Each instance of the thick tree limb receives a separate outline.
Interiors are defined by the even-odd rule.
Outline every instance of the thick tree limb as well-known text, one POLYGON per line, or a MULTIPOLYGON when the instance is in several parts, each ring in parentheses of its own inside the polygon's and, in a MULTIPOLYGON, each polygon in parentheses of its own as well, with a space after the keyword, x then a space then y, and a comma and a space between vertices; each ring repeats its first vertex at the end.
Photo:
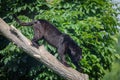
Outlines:
POLYGON ((45 50, 44 46, 40 46, 38 50, 37 48, 31 46, 31 41, 26 38, 26 37, 22 35, 20 31, 15 28, 15 27, 7 25, 0 17, 0 33, 10 40, 19 47, 23 49, 25 52, 33 57, 44 64, 49 68, 50 68, 54 71, 59 75, 63 77, 68 80, 88 80, 88 76, 85 74, 80 73, 77 71, 71 68, 66 67, 62 64, 53 56, 47 51, 45 50))

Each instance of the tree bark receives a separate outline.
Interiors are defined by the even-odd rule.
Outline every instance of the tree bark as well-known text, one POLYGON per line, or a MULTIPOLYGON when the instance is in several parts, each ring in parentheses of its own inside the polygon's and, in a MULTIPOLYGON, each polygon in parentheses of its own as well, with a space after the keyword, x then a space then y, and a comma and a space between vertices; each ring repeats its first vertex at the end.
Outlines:
POLYGON ((37 48, 31 46, 31 44, 32 44, 30 40, 28 39, 23 35, 22 34, 22 33, 13 26, 10 26, 7 24, 0 18, 0 33, 3 35, 15 44, 20 48, 22 49, 28 54, 44 64, 49 68, 51 69, 56 73, 64 78, 68 80, 86 80, 90 79, 88 77, 88 75, 81 73, 80 73, 77 71, 71 68, 66 67, 61 63, 52 55, 47 51, 45 50, 44 46, 40 46, 38 50, 37 48))

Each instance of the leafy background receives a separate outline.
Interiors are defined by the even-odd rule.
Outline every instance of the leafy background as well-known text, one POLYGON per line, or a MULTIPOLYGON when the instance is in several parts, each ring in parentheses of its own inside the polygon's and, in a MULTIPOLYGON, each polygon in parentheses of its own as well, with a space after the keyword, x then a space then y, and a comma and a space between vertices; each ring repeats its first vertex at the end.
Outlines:
MULTIPOLYGON (((31 21, 34 19, 45 19, 49 21, 53 24, 62 32, 70 35, 77 43, 83 50, 83 58, 80 62, 79 64, 83 70, 83 72, 89 75, 90 76, 90 80, 100 80, 105 74, 111 70, 112 62, 114 66, 115 65, 116 65, 113 69, 119 66, 120 55, 116 53, 118 53, 115 45, 118 44, 119 29, 118 28, 119 25, 117 17, 119 9, 120 9, 117 5, 112 3, 111 0, 45 0, 13 0, 0 0, 0 17, 4 19, 7 23, 12 24, 18 28, 27 38, 32 39, 33 35, 33 30, 29 27, 22 27, 18 24, 17 24, 12 16, 14 14, 18 15, 19 19, 26 22, 31 21), (117 61, 114 64, 113 61, 117 61), (116 6, 116 8, 113 7, 116 6)), ((0 35, 0 80, 59 80, 64 80, 64 79, 56 74, 51 70, 45 67, 42 63, 38 62, 16 46, 11 42, 7 40, 4 36, 0 35)), ((58 56, 56 49, 51 46, 46 42, 42 40, 38 42, 45 45, 47 50, 51 53, 57 58, 58 56)), ((70 65, 74 68, 76 67, 71 63, 71 62, 68 56, 67 55, 67 60, 70 65)), ((108 80, 108 76, 107 78, 106 75, 104 79, 108 80)), ((119 76, 120 78, 120 73, 119 76)))

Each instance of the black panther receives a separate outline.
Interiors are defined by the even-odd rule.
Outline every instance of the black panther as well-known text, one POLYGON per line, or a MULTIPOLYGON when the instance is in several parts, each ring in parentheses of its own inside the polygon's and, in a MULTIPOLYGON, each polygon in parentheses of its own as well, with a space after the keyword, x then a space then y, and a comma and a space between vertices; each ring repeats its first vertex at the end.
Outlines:
POLYGON ((72 61, 77 68, 79 67, 78 63, 79 61, 82 57, 82 50, 75 42, 71 37, 70 39, 70 36, 61 32, 54 26, 52 24, 45 20, 41 19, 35 21, 29 22, 23 22, 21 21, 14 15, 15 20, 22 26, 32 26, 34 31, 34 36, 32 40, 32 45, 36 47, 37 49, 39 46, 38 41, 41 39, 43 39, 56 48, 57 48, 57 50, 59 54, 61 62, 66 66, 69 66, 66 61, 65 58, 65 54, 67 53, 70 57, 72 61))

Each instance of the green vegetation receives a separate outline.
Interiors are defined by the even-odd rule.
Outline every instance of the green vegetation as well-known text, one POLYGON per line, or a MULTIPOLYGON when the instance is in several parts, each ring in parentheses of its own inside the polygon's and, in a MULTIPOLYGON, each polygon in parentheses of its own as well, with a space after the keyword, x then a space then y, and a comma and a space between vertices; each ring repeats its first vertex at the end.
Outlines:
POLYGON ((111 72, 106 72, 106 74, 103 79, 104 80, 119 80, 120 78, 120 35, 119 38, 117 46, 116 45, 117 50, 117 54, 114 55, 116 56, 114 61, 114 63, 113 61, 111 72))
MULTIPOLYGON (((118 34, 118 30, 116 26, 119 26, 118 22, 117 18, 116 18, 118 14, 116 9, 113 9, 114 4, 111 3, 110 0, 45 0, 13 0, 0 0, 0 17, 2 17, 7 23, 12 24, 18 28, 24 35, 30 39, 33 37, 33 32, 31 28, 29 27, 22 27, 16 23, 12 16, 13 14, 17 14, 21 20, 26 21, 30 21, 33 19, 45 19, 49 21, 53 24, 61 31, 65 33, 70 35, 83 50, 83 58, 80 62, 79 64, 85 73, 86 73, 90 76, 90 80, 97 80, 101 79, 104 75, 106 70, 110 70, 111 69, 111 65, 113 61, 116 50, 114 46, 114 45, 117 41, 116 35, 118 34)), ((41 63, 32 58, 12 43, 7 40, 2 36, 0 34, 0 80, 59 80, 65 80, 56 74, 51 70, 47 68, 41 63)), ((44 44, 49 52, 53 54, 56 58, 58 57, 56 49, 49 45, 44 41, 43 40, 38 43, 43 44, 44 44)), ((69 63, 74 69, 75 67, 71 62, 68 56, 66 57, 69 63)))
POLYGON ((113 63, 112 67, 113 65, 112 70, 111 72, 107 72, 103 79, 104 80, 119 80, 120 78, 120 70, 119 65, 120 67, 120 63, 114 62, 116 63, 113 63))

